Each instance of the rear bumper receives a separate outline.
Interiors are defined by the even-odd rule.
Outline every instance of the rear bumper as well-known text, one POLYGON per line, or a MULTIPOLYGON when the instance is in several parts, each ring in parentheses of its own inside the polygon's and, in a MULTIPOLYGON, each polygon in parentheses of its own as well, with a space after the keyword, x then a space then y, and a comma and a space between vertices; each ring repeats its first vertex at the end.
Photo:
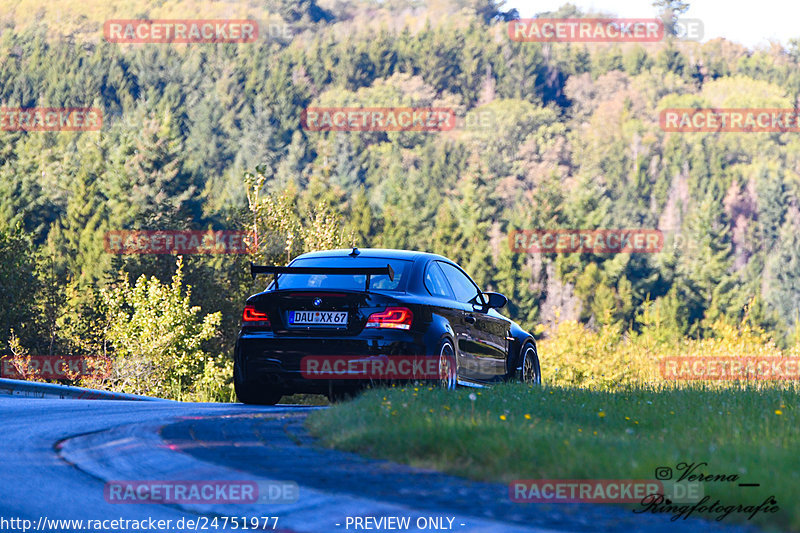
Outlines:
POLYGON ((271 332, 241 332, 237 342, 234 355, 246 381, 282 391, 286 394, 297 393, 327 393, 332 388, 355 388, 386 381, 378 379, 328 379, 304 377, 301 367, 302 358, 310 356, 419 356, 436 354, 436 347, 429 347, 421 334, 405 331, 380 330, 361 334, 356 337, 339 336, 333 337, 313 337, 294 335, 277 335, 271 332))

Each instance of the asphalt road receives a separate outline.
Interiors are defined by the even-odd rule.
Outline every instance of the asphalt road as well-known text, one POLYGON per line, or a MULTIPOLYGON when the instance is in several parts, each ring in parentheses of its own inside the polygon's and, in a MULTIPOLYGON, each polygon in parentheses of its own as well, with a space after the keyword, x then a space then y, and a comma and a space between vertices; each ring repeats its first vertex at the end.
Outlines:
POLYGON ((640 515, 614 505, 564 504, 517 504, 509 501, 507 485, 475 482, 318 447, 303 429, 303 417, 313 408, 300 406, 253 407, 234 404, 0 398, 0 531, 229 531, 264 530, 304 532, 387 531, 532 532, 599 531, 626 532, 724 531, 731 533, 754 529, 696 520, 671 522, 667 515, 640 515), (146 498, 162 496, 183 489, 176 501, 154 503, 146 498), (187 492, 192 486, 210 489, 202 494, 187 492), (242 496, 251 496, 256 485, 260 500, 242 496), (81 520, 67 525, 56 520, 81 520))

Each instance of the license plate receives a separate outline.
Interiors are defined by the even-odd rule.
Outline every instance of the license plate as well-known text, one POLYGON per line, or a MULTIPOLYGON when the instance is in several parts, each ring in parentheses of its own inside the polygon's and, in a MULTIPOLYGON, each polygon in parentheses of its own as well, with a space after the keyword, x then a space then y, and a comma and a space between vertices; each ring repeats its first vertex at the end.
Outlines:
POLYGON ((347 312, 325 311, 298 311, 289 311, 289 325, 326 325, 344 327, 347 325, 347 312))

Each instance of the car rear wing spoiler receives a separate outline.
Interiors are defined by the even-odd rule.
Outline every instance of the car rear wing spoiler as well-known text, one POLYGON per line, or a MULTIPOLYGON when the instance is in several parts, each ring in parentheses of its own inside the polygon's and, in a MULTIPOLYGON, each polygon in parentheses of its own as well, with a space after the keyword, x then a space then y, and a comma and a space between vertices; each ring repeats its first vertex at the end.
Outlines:
POLYGON ((366 275, 366 283, 365 290, 369 291, 370 280, 372 275, 388 275, 390 281, 394 281, 394 271, 389 263, 384 267, 304 267, 270 266, 257 265, 250 263, 250 272, 253 279, 259 274, 273 274, 274 278, 275 289, 278 289, 278 283, 277 279, 279 274, 316 274, 339 275, 366 275))

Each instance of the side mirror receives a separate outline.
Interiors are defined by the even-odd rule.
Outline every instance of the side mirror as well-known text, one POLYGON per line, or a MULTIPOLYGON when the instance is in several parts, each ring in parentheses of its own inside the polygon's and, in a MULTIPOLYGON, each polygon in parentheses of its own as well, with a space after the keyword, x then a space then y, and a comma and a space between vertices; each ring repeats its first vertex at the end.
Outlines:
POLYGON ((499 309, 503 307, 507 304, 508 300, 503 294, 492 292, 486 292, 478 295, 475 300, 475 305, 486 308, 492 308, 499 309))

